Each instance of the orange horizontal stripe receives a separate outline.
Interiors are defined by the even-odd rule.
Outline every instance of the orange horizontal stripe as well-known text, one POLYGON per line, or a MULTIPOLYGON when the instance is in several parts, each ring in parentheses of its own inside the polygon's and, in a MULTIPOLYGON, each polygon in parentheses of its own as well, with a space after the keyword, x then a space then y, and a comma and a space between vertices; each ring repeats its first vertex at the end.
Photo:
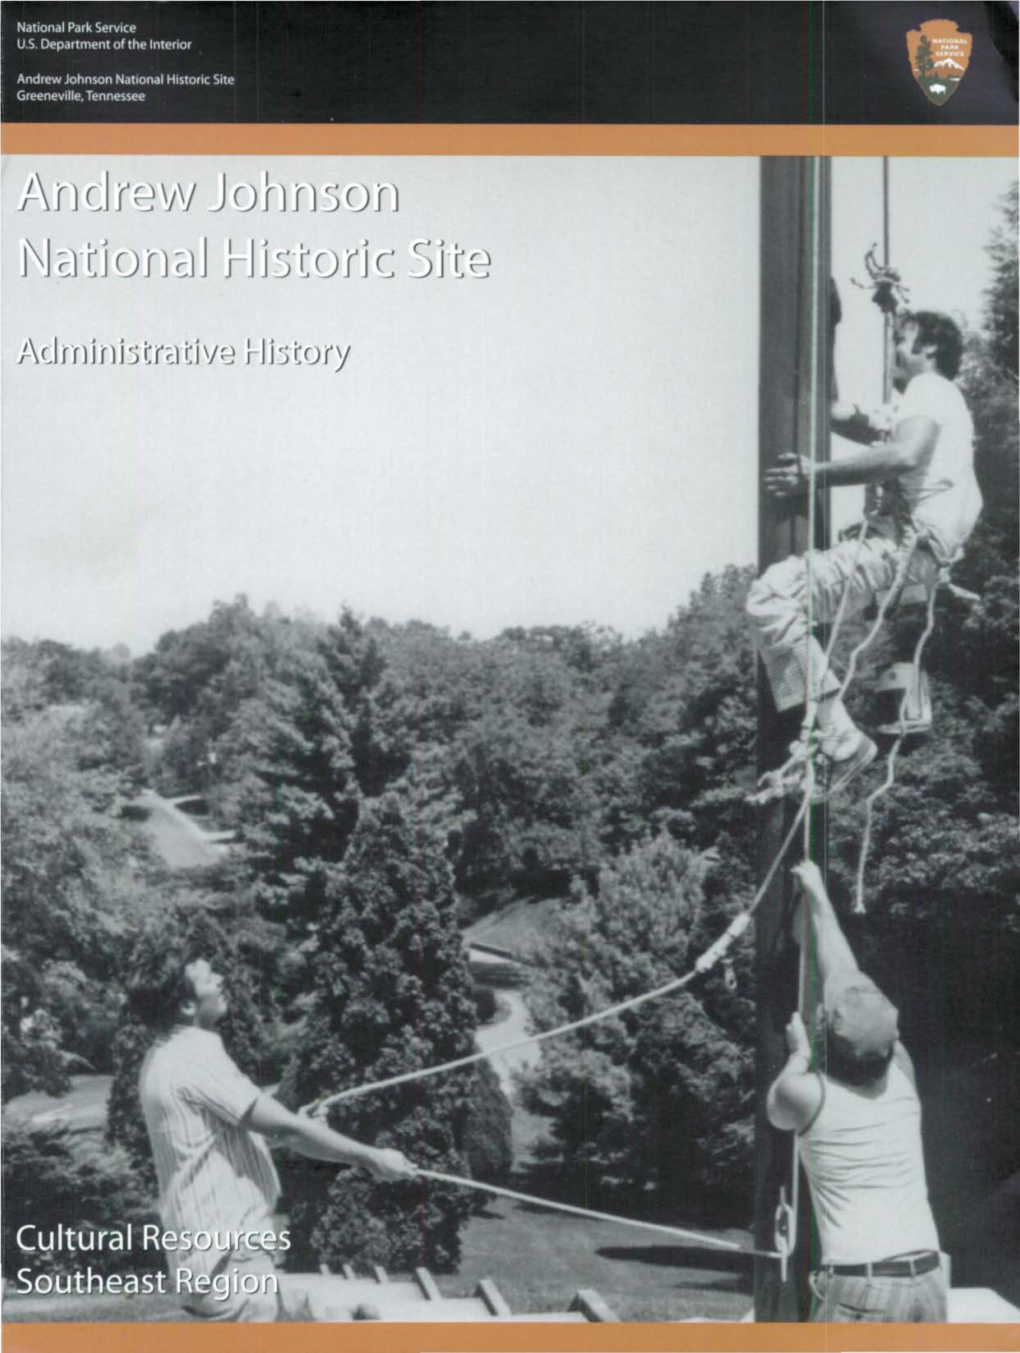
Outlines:
POLYGON ((679 1353, 683 1350, 701 1353, 816 1353, 923 1349, 933 1353, 975 1350, 1015 1352, 1020 1346, 1020 1325, 975 1325, 667 1324, 553 1324, 425 1324, 357 1323, 340 1326, 307 1324, 252 1327, 242 1325, 82 1324, 4 1325, 4 1343, 7 1353, 134 1353, 141 1345, 150 1353, 228 1353, 328 1353, 410 1353, 583 1353, 679 1353))
POLYGON ((1017 127, 897 126, 616 125, 404 124, 222 124, 4 123, 0 129, 5 154, 359 155, 600 156, 763 156, 767 155, 1016 157, 1020 145, 1017 127))

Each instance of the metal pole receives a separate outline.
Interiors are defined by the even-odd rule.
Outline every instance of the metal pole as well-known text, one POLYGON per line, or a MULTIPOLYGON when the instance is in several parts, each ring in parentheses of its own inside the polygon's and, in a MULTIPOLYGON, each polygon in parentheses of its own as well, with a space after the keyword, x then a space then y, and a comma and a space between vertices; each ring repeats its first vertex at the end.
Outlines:
MULTIPOLYGON (((884 312, 883 319, 882 401, 887 404, 892 398, 892 368, 893 364, 892 343, 894 328, 893 316, 888 312, 884 312)), ((889 157, 882 157, 882 267, 887 270, 890 265, 890 230, 889 157)), ((877 511, 879 503, 879 486, 875 483, 864 486, 864 513, 869 515, 877 511)))
MULTIPOLYGON (((827 459, 828 438, 830 218, 828 160, 774 157, 761 160, 761 305, 759 405, 759 477, 785 451, 811 455, 827 459)), ((774 1245, 774 1217, 782 1185, 791 1197, 791 1137, 772 1129, 765 1114, 766 1091, 785 1060, 784 1027, 798 999, 797 952, 786 927, 792 901, 788 869, 781 870, 756 914, 757 1090, 755 1195, 754 1204, 755 1246, 766 1249, 774 1245)), ((808 1297, 807 1276, 810 1260, 809 1204, 805 1195, 798 1223, 799 1244, 785 1284, 776 1261, 758 1260, 755 1266, 755 1312, 757 1322, 805 1319, 808 1297)), ((808 546, 805 504, 772 501, 761 496, 759 511, 759 566, 761 570, 808 546)), ((799 732, 802 710, 778 715, 763 673, 759 671, 758 723, 759 772, 780 765, 799 732)), ((791 823, 797 805, 780 800, 760 810, 757 847, 757 877, 761 881, 791 823)), ((810 836, 813 856, 824 862, 824 812, 813 811, 810 836)), ((826 501, 816 509, 817 547, 826 544, 828 517, 826 501)))

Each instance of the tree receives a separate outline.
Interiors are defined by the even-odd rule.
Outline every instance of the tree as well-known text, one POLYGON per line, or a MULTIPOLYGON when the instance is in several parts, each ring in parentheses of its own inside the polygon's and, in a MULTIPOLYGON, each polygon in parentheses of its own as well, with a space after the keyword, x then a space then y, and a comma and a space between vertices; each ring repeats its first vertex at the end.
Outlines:
POLYGON ((486 1182, 501 1183, 509 1176, 513 1163, 512 1128, 512 1106, 502 1089, 496 1072, 488 1061, 481 1061, 475 1065, 475 1082, 465 1135, 465 1150, 471 1177, 486 1182))
POLYGON ((660 672, 633 724, 639 759, 635 767, 638 811, 631 814, 632 823, 667 829, 680 843, 694 849, 718 848, 723 858, 712 886, 724 888, 731 899, 745 898, 754 882, 753 846, 756 810, 747 804, 748 790, 754 783, 756 724, 755 658, 748 632, 744 605, 753 570, 728 567, 718 575, 706 577, 687 603, 671 619, 656 655, 648 655, 660 672))
POLYGON ((916 74, 923 79, 929 77, 935 69, 933 53, 931 43, 927 35, 922 34, 915 54, 916 74))
MULTIPOLYGON (((281 1093, 296 1107, 339 1090, 452 1059, 471 1051, 474 1013, 470 979, 457 927, 455 899, 442 839, 415 823, 412 804, 391 793, 365 802, 342 865, 324 869, 312 1002, 301 1047, 288 1066, 281 1093)), ((448 1187, 379 1184, 358 1172, 337 1172, 317 1164, 301 1162, 288 1189, 294 1261, 298 1267, 372 1261, 400 1269, 426 1263, 443 1269, 455 1264, 459 1253, 458 1233, 470 1206, 463 1194, 448 1187)), ((464 1174, 463 1141, 474 1076, 469 1070, 340 1102, 330 1112, 330 1125, 356 1138, 402 1149, 419 1164, 448 1173, 464 1174)))
POLYGON ((5 1272, 12 1279, 19 1268, 30 1267, 33 1271, 72 1272, 84 1268, 84 1257, 76 1248, 60 1246, 28 1257, 18 1242, 19 1229, 30 1225, 43 1235, 60 1226, 86 1234, 97 1229, 116 1231, 126 1238, 129 1223, 132 1227, 132 1245, 122 1251, 99 1243, 84 1256, 92 1270, 105 1273, 120 1269, 149 1269, 161 1266, 160 1252, 142 1244, 142 1225, 158 1222, 152 1198, 126 1152, 118 1148, 109 1149, 79 1133, 77 1139, 58 1125, 37 1126, 15 1120, 4 1122, 3 1180, 4 1192, 2 1256, 5 1272))
POLYGON ((141 658, 135 663, 135 676, 151 709, 166 723, 176 718, 186 718, 195 713, 203 697, 226 670, 244 637, 257 632, 259 622, 243 594, 230 603, 216 602, 209 619, 179 631, 168 631, 161 636, 152 653, 141 658))
MULTIPOLYGON (((653 1185, 657 1205, 691 1209, 711 1194, 716 1214, 726 1194, 738 1206, 747 1206, 753 1085, 749 956, 745 949, 733 951, 741 995, 733 994, 717 974, 662 1000, 590 1026, 574 1037, 544 1043, 541 1064, 523 1077, 524 1107, 552 1118, 556 1175, 591 1197, 620 1186, 632 1193, 653 1185)), ((688 971, 698 954, 724 929, 727 915, 707 883, 713 858, 683 848, 665 833, 604 867, 595 893, 580 887, 546 943, 532 955, 540 974, 529 990, 529 1004, 538 1027, 551 1027, 642 994, 688 971)))
POLYGON ((3 903, 4 912, 5 978, 3 992, 4 1098, 35 1088, 58 1094, 67 1088, 67 1077, 112 1031, 118 971, 142 905, 134 872, 146 858, 146 845, 119 813, 127 781, 115 768, 94 763, 89 707, 57 706, 6 720, 4 727, 2 819, 4 843, 3 903), (85 1007, 90 1014, 82 1025, 76 1013, 85 1007))
POLYGON ((1015 392, 1017 381, 1018 355, 1018 184, 1014 183, 999 203, 1003 222, 994 232, 988 246, 988 251, 993 267, 993 279, 987 295, 987 304, 984 318, 990 355, 1003 377, 1012 382, 1015 392))
POLYGON ((353 718, 326 653, 316 636, 294 634, 295 644, 280 654, 274 669, 251 699, 242 703, 218 747, 228 785, 219 796, 226 820, 237 827, 258 900, 268 914, 284 921, 292 938, 302 939, 315 922, 319 899, 315 883, 322 865, 341 861, 356 821, 360 800, 351 745, 353 718))

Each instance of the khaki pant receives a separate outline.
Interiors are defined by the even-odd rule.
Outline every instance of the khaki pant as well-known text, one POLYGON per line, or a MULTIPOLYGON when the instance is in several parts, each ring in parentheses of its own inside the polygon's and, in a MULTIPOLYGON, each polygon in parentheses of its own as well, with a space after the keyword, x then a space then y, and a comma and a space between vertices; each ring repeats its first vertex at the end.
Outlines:
MULTIPOLYGON (((811 632, 811 624, 831 624, 847 588, 846 619, 858 614, 894 585, 901 548, 885 536, 870 533, 861 544, 854 538, 825 551, 811 551, 811 587, 809 592, 806 556, 792 556, 770 567, 751 587, 747 607, 752 639, 765 665, 777 710, 781 712, 804 704, 810 668, 813 698, 837 694, 840 682, 832 671, 824 672, 824 652, 811 632)), ((915 548, 906 576, 907 585, 919 583, 928 589, 936 585, 939 564, 926 549, 915 548)))

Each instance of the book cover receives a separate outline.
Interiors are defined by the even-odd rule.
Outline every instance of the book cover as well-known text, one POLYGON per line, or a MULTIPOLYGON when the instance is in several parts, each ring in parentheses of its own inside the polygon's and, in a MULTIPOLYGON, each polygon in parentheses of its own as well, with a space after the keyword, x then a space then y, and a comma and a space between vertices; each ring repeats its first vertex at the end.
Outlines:
MULTIPOLYGON (((44 3, 3 5, 4 1337, 19 1351, 119 1346, 280 1348, 341 1338, 352 1348, 1012 1348, 1017 1346, 1016 723, 1016 13, 1010 5, 826 4, 44 3), (886 1161, 893 1127, 877 1132, 882 1198, 859 1264, 821 1204, 828 1166, 774 1109, 798 1006, 810 1027, 828 970, 821 920, 800 960, 793 865, 815 857, 855 960, 895 1006, 920 1098, 931 1243, 896 1217, 916 1160, 886 1161), (789 699, 768 657, 805 584, 850 725, 866 730, 846 789, 824 748, 833 692, 789 699), (894 586, 824 591, 830 557, 856 578, 888 542, 894 586), (868 484, 901 483, 921 534, 906 540, 868 484), (949 1289, 944 1323, 920 1323, 904 1292, 949 1289)), ((828 1085, 829 1064, 808 1047, 802 1080, 828 1085)))

